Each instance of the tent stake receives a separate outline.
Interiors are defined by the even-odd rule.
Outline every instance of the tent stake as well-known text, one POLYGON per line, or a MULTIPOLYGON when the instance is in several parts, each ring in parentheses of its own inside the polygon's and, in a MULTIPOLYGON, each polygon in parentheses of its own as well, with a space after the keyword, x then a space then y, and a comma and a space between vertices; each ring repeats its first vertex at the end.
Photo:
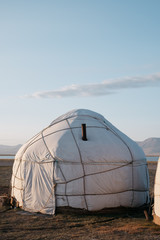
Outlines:
POLYGON ((149 220, 149 216, 147 210, 145 208, 144 213, 146 220, 149 220))

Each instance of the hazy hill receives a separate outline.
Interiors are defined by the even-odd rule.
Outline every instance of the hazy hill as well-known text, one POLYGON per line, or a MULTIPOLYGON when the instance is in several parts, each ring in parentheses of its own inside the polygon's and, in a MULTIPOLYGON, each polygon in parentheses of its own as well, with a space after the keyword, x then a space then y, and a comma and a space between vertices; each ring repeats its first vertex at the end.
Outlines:
POLYGON ((16 154, 19 149, 22 145, 21 144, 14 146, 0 145, 0 154, 16 154))
MULTIPOLYGON (((149 138, 145 140, 140 142, 141 141, 137 142, 140 147, 142 147, 142 148, 146 155, 160 155, 160 138, 149 138)), ((16 154, 19 149, 22 145, 21 144, 14 146, 0 145, 0 154, 16 154)))
POLYGON ((160 138, 149 138, 145 140, 140 142, 137 142, 139 146, 141 146, 146 155, 160 155, 160 138))

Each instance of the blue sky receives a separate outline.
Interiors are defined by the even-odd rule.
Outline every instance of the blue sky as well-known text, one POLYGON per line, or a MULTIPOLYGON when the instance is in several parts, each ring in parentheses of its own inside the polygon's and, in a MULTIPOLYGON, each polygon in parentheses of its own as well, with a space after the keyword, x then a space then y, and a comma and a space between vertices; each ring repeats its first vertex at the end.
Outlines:
POLYGON ((14 0, 0 1, 0 110, 1 114, 0 125, 0 144, 11 145, 23 143, 47 126, 57 117, 72 109, 79 108, 86 108, 100 113, 109 121, 132 139, 138 141, 151 137, 160 137, 160 113, 159 109, 160 103, 160 33, 159 29, 160 23, 160 0, 154 0, 42 0, 14 0))

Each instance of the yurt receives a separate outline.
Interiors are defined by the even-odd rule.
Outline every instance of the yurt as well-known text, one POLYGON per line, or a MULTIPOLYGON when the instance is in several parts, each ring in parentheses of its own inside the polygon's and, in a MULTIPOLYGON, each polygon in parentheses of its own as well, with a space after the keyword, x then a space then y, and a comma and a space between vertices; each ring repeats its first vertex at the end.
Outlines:
POLYGON ((49 214, 54 214, 56 207, 68 206, 74 208, 85 209, 89 211, 95 211, 106 208, 127 207, 139 207, 149 202, 149 181, 148 172, 145 155, 141 148, 132 140, 115 127, 101 115, 93 111, 82 109, 73 110, 61 116, 55 120, 47 127, 22 146, 16 155, 13 167, 11 184, 12 188, 11 195, 25 211, 38 212, 49 214))
POLYGON ((157 168, 155 177, 154 192, 154 203, 153 216, 153 220, 156 224, 160 225, 160 157, 159 157, 157 165, 157 168))

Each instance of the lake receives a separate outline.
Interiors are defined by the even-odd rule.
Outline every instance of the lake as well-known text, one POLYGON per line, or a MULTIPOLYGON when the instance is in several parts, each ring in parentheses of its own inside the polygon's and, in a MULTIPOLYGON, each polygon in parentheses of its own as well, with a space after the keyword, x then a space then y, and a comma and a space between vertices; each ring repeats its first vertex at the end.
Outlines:
POLYGON ((0 160, 6 160, 7 159, 14 160, 14 156, 12 155, 13 156, 9 155, 0 155, 0 160))
POLYGON ((147 156, 147 161, 158 161, 159 156, 154 157, 156 156, 147 156))

